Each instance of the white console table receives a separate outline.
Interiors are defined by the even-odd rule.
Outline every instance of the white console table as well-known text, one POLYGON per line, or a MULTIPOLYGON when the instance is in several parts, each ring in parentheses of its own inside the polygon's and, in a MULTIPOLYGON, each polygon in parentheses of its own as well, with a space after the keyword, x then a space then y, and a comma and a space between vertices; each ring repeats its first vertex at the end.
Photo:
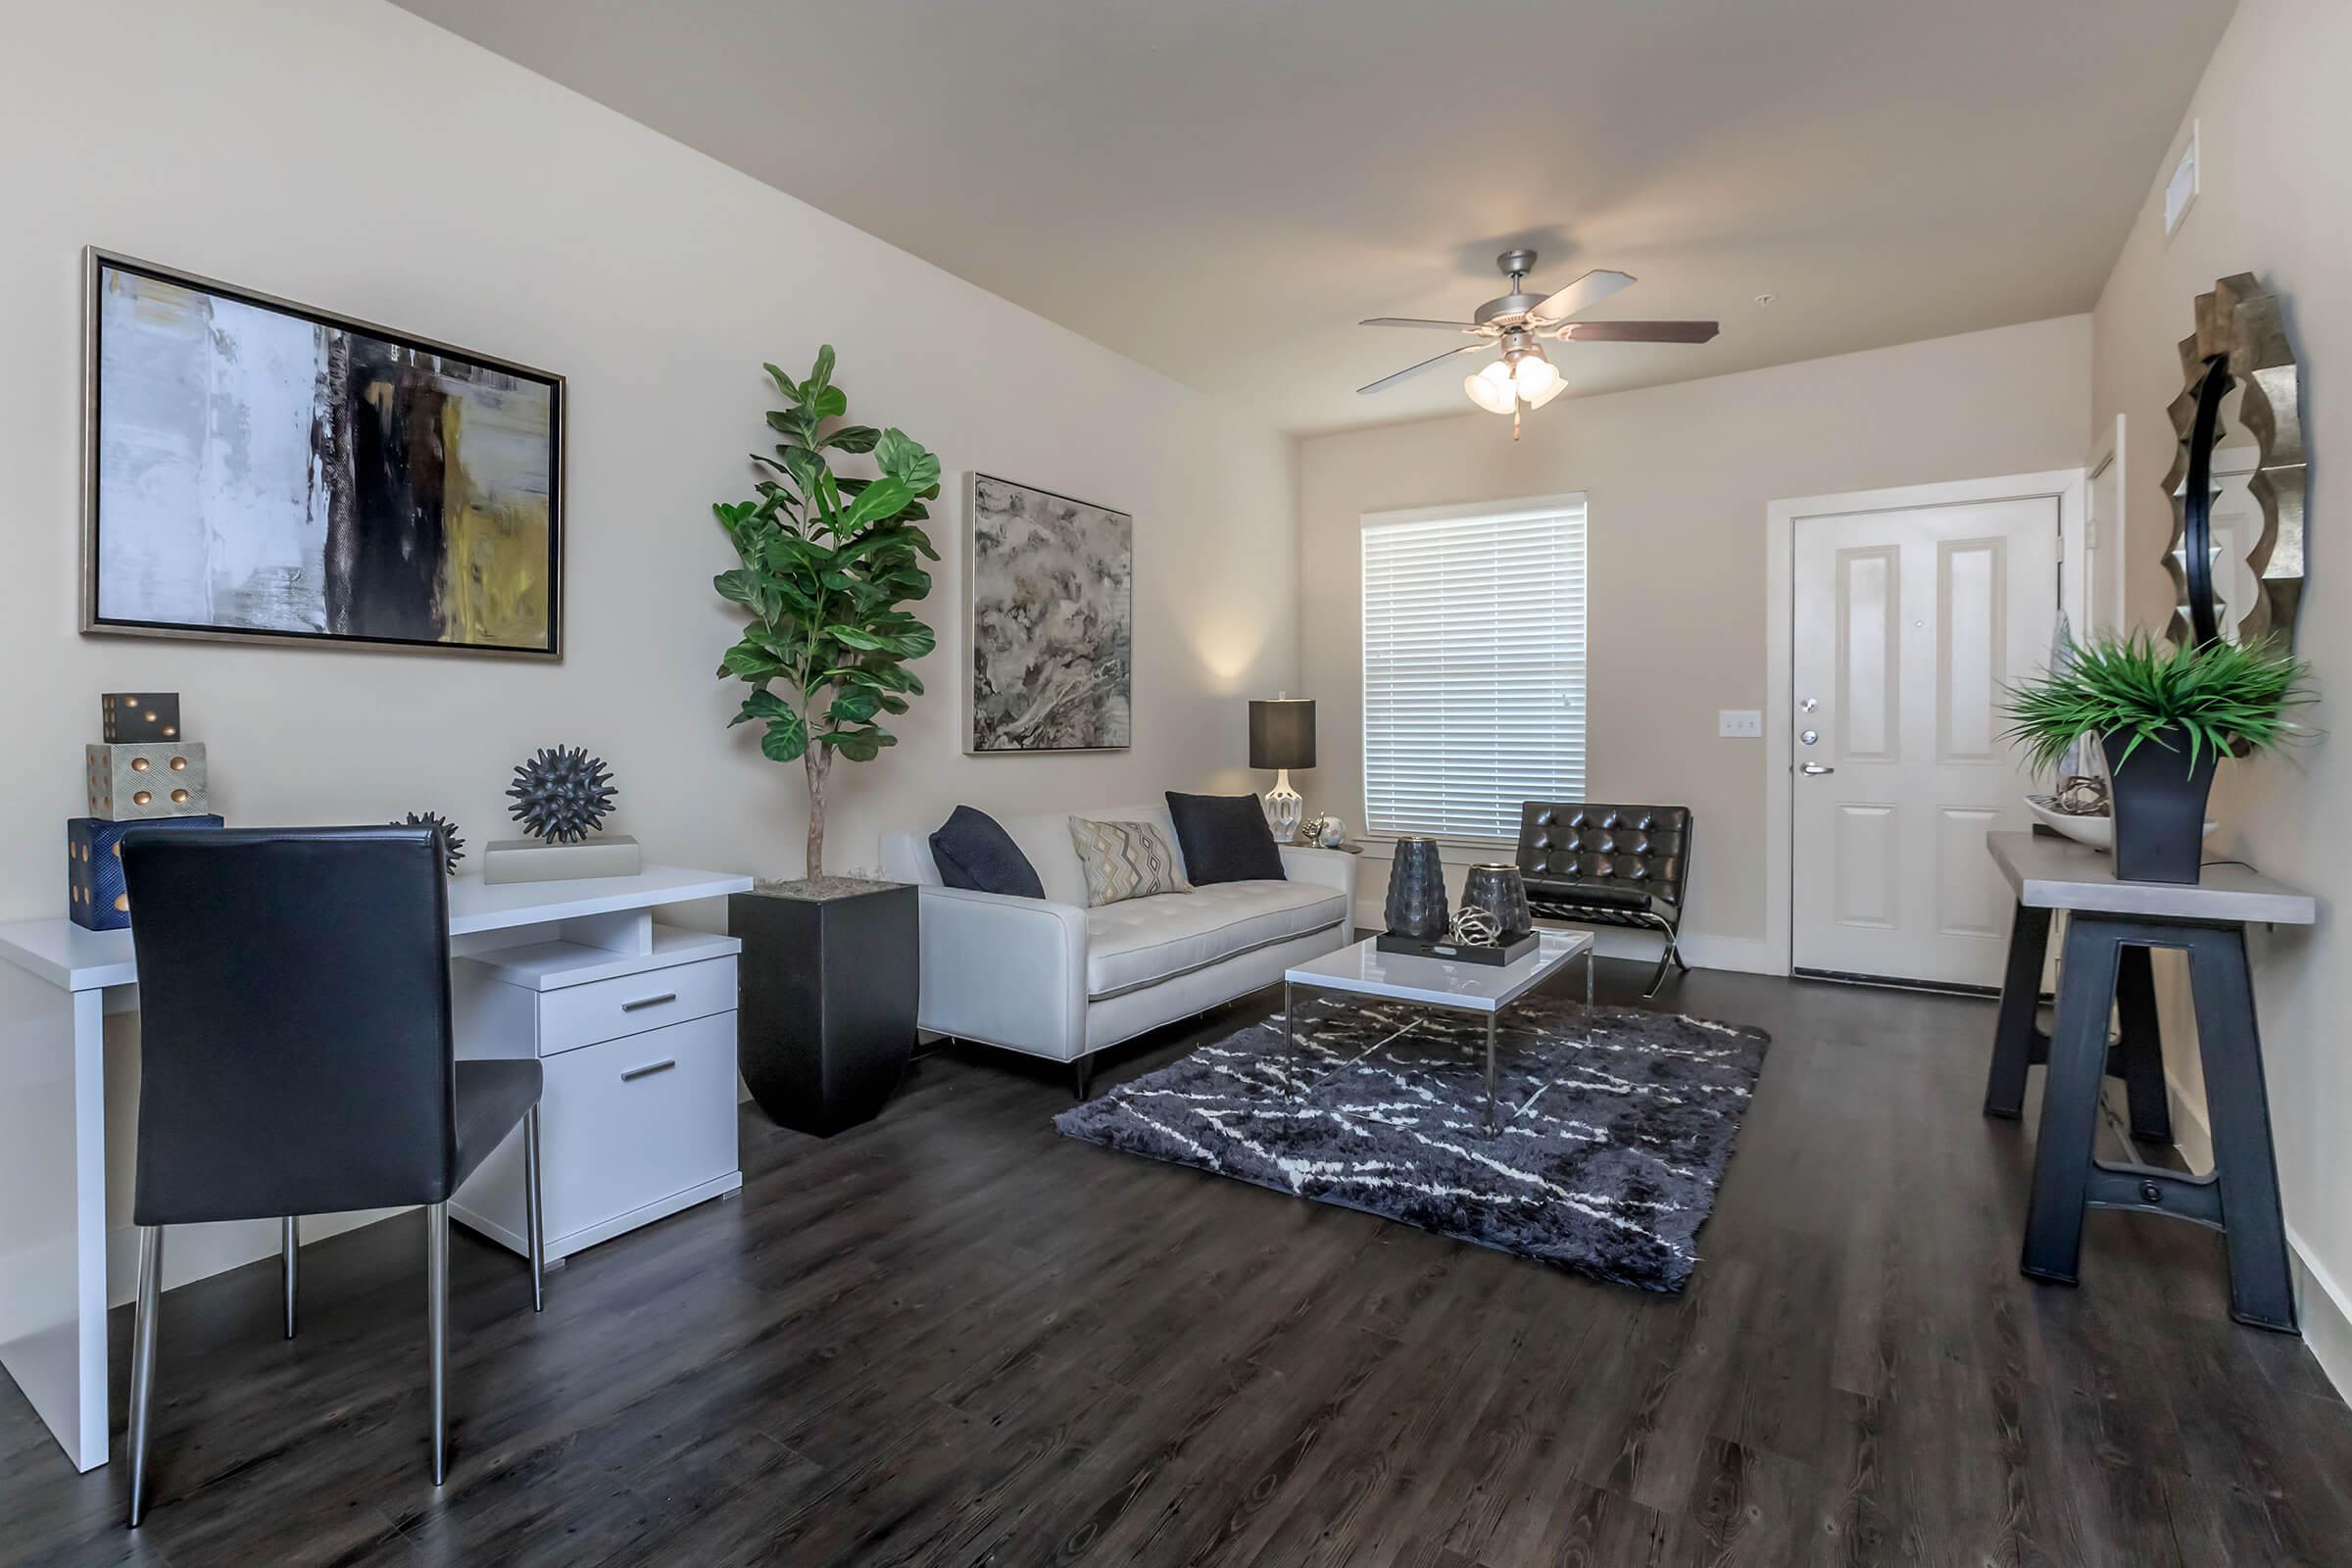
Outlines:
MULTIPOLYGON (((742 1185, 736 1147, 735 940, 658 924, 656 908, 751 890, 749 876, 651 865, 637 876, 486 887, 473 873, 453 879, 449 894, 454 1017, 464 1057, 538 1055, 547 1071, 542 1110, 547 1250, 551 1260, 742 1185)), ((130 931, 94 932, 60 918, 0 926, 0 1359, 79 1470, 108 1460, 107 1265, 103 1014, 136 1009, 136 969, 130 931)), ((515 1148, 502 1147, 450 1202, 453 1217, 520 1251, 515 1148)))

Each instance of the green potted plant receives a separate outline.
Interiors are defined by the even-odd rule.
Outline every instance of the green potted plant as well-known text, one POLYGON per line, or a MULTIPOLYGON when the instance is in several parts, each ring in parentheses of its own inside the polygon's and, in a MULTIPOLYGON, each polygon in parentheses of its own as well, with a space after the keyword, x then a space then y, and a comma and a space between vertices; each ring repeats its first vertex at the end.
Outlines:
POLYGON ((902 431, 844 422, 848 397, 834 381, 835 352, 828 344, 797 382, 772 364, 764 368, 787 404, 765 417, 779 437, 752 499, 712 506, 741 564, 714 577, 716 592, 748 612, 741 637, 723 654, 717 674, 751 686, 730 725, 758 722, 762 755, 803 771, 808 802, 805 877, 769 883, 730 901, 730 928, 743 942, 738 1059, 760 1108, 786 1126, 826 1135, 878 1114, 906 1064, 914 1041, 917 969, 916 894, 912 887, 824 875, 827 788, 833 761, 869 762, 897 741, 881 720, 906 712, 924 686, 909 666, 935 647, 933 630, 905 607, 927 597, 932 581, 921 561, 939 559, 921 524, 939 491, 940 462, 902 431), (832 456, 872 457, 873 474, 836 473, 832 456))
POLYGON ((2144 632, 2069 644, 2072 664, 2011 689, 2004 709, 2012 723, 2005 736, 2024 745, 2035 769, 2053 768, 2078 740, 2090 736, 2100 743, 2110 774, 2116 875, 2125 880, 2194 884, 2199 878, 2206 804, 2217 764, 2224 755, 2248 755, 2279 745, 2295 728, 2285 718, 2287 709, 2310 701, 2307 664, 2277 647, 2216 641, 2199 647, 2160 646, 2144 632))

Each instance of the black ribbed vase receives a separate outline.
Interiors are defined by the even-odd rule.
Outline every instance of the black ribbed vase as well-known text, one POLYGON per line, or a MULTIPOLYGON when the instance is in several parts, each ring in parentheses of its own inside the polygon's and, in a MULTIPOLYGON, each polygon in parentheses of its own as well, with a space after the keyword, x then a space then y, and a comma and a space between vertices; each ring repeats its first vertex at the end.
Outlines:
POLYGON ((1462 904, 1465 908, 1482 908, 1495 919, 1499 941, 1507 943, 1532 931, 1532 916, 1520 868, 1514 863, 1481 863, 1467 868, 1462 904))
POLYGON ((1435 941, 1446 935, 1451 924, 1439 843, 1432 837, 1410 836, 1397 839, 1391 870, 1385 912, 1386 929, 1390 934, 1435 941))

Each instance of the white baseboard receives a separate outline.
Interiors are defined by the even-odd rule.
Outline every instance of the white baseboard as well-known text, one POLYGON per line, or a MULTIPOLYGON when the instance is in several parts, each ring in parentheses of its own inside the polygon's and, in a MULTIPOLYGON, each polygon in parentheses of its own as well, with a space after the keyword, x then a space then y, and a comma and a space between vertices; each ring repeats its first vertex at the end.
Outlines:
MULTIPOLYGON (((1767 944, 1763 939, 1725 937, 1696 933, 1684 936, 1681 945, 1683 954, 1695 967, 1777 976, 1787 975, 1786 967, 1775 960, 1767 944)), ((1601 949, 1604 956, 1612 956, 1605 944, 1601 949)), ((1626 933, 1639 943, 1639 933, 1626 933)), ((1638 956, 1638 949, 1626 956, 1638 956)))
MULTIPOLYGON (((1683 956, 1694 967, 1771 975, 1787 973, 1774 959, 1762 939, 1727 937, 1685 931, 1679 942, 1683 956)), ((1639 928, 1584 927, 1594 932, 1596 952, 1602 956, 1654 962, 1659 955, 1661 936, 1639 928)), ((1358 929, 1379 931, 1387 918, 1384 905, 1357 903, 1354 921, 1358 929)), ((1572 926, 1569 922, 1545 922, 1546 926, 1572 926)))
MULTIPOLYGON (((164 1288, 168 1290, 279 1253, 281 1233, 277 1220, 259 1220, 170 1226, 165 1245, 164 1288)), ((107 1283, 109 1306, 127 1304, 136 1294, 138 1231, 134 1225, 111 1230, 107 1237, 107 1283)), ((409 1211, 402 1207, 305 1217, 300 1228, 304 1246, 409 1211)))
MULTIPOLYGON (((2340 1394, 2352 1398, 2352 1299, 2289 1222, 2283 1227, 2292 1262, 2293 1284, 2302 1335, 2326 1376, 2340 1394)), ((2193 1170, 2212 1170, 2215 1162, 2210 1129, 2201 1100, 2187 1094, 2169 1069, 2165 1076, 2171 1103, 2175 1149, 2193 1170)))
POLYGON ((2299 1236, 2290 1223, 2284 1229, 2293 1261, 2298 1314, 2303 1337, 2327 1377, 2339 1394, 2352 1398, 2352 1300, 2299 1236))
POLYGON ((2165 1077, 2172 1116, 2175 1150, 2193 1170, 2204 1171, 2213 1169, 2214 1161, 2210 1130, 2205 1118, 2202 1100, 2187 1093, 2168 1066, 2165 1077))

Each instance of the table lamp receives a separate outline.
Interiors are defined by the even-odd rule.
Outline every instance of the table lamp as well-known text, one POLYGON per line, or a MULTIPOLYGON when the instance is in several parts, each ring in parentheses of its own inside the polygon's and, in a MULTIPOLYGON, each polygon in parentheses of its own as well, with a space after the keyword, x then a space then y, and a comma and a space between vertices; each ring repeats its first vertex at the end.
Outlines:
POLYGON ((1272 700, 1251 700, 1249 705, 1250 767, 1277 770, 1276 784, 1262 799, 1272 833, 1278 843, 1294 843, 1303 812, 1303 800, 1290 785, 1288 773, 1291 768, 1308 769, 1315 766, 1315 701, 1282 697, 1272 700))

